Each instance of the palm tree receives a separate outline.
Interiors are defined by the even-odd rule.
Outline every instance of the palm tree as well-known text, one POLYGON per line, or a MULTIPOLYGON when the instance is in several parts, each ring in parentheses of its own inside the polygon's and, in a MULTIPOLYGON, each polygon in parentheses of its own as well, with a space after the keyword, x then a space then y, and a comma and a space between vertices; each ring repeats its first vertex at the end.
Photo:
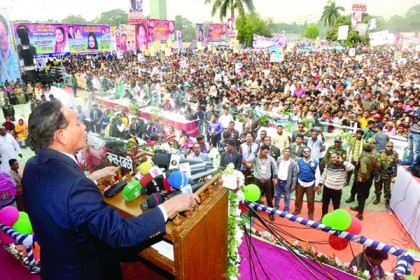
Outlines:
POLYGON ((239 13, 239 16, 243 16, 245 15, 245 11, 244 7, 245 5, 250 12, 254 12, 255 10, 254 3, 253 5, 253 0, 205 0, 205 4, 211 4, 213 1, 213 5, 212 9, 211 14, 213 17, 219 10, 219 17, 221 21, 227 16, 228 8, 230 11, 230 16, 231 18, 235 18, 235 9, 237 9, 239 13))
POLYGON ((320 20, 324 22, 324 26, 328 25, 330 27, 334 26, 334 25, 339 17, 340 15, 339 11, 344 11, 344 8, 340 6, 336 6, 336 2, 332 0, 329 0, 327 5, 325 6, 320 20))

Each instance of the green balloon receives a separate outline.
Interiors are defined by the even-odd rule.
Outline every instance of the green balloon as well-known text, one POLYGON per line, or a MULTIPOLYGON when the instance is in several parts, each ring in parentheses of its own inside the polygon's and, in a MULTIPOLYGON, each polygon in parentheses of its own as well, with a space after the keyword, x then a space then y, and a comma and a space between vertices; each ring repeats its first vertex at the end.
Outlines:
POLYGON ((248 185, 243 188, 243 192, 246 200, 253 202, 254 202, 260 199, 261 193, 261 192, 258 186, 254 184, 249 184, 251 185, 248 185))
POLYGON ((18 232, 18 233, 23 234, 30 234, 32 231, 32 226, 29 220, 27 219, 20 219, 19 217, 18 221, 15 222, 12 228, 18 232))
POLYGON ((407 279, 414 280, 418 280, 418 278, 412 275, 405 275, 403 276, 407 279))
POLYGON ((327 226, 332 227, 333 221, 332 223, 333 217, 332 213, 329 213, 325 215, 322 219, 322 224, 326 225, 327 226))
POLYGON ((29 217, 27 213, 22 211, 19 211, 19 216, 18 220, 21 219, 25 219, 29 220, 29 217))
POLYGON ((350 213, 343 209, 337 209, 331 213, 332 217, 331 218, 331 224, 330 226, 335 229, 340 231, 345 230, 350 227, 350 226, 352 222, 352 218, 350 214, 350 213))

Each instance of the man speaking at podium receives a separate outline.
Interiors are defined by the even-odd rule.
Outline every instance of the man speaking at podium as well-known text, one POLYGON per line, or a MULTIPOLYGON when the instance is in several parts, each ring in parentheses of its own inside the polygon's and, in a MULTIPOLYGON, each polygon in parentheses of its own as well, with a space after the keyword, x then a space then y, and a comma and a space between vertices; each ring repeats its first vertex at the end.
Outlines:
MULTIPOLYGON (((105 204, 102 195, 93 181, 87 177, 77 164, 74 155, 86 145, 86 133, 84 124, 79 122, 75 112, 58 101, 51 101, 38 106, 31 114, 29 120, 29 141, 36 154, 26 164, 22 181, 25 204, 37 239, 41 247, 41 279, 122 279, 120 267, 114 249, 133 247, 164 232, 167 218, 177 212, 191 210, 200 199, 194 194, 184 194, 176 196, 157 207, 140 216, 127 219, 121 217, 115 209, 105 204)), ((95 179, 113 174, 109 168, 94 173, 95 179)))

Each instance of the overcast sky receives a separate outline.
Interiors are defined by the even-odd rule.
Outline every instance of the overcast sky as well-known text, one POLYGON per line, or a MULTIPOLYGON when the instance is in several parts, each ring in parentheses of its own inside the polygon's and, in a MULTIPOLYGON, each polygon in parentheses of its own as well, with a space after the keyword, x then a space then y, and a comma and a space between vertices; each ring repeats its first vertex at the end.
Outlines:
MULTIPOLYGON (((118 8, 128 10, 128 0, 16 0, 0 0, 0 7, 8 7, 11 20, 23 19, 42 22, 48 19, 53 19, 60 20, 71 14, 80 15, 87 20, 91 20, 99 16, 101 12, 107 11, 118 8)), ((276 22, 283 22, 292 23, 294 22, 303 23, 305 20, 309 22, 316 22, 322 14, 323 6, 327 4, 327 0, 254 0, 254 4, 258 12, 264 17, 270 17, 276 22)), ((204 0, 167 0, 167 7, 168 19, 174 19, 176 15, 181 15, 189 19, 194 23, 202 22, 206 20, 218 21, 218 18, 211 18, 211 5, 204 5, 204 0)), ((372 15, 381 15, 387 19, 393 15, 404 15, 410 7, 420 3, 420 0, 363 0, 367 5, 367 12, 372 15)), ((346 13, 350 13, 352 3, 363 1, 347 0, 336 0, 337 5, 343 6, 346 10, 346 13)), ((150 0, 144 0, 144 15, 150 15, 150 0)))

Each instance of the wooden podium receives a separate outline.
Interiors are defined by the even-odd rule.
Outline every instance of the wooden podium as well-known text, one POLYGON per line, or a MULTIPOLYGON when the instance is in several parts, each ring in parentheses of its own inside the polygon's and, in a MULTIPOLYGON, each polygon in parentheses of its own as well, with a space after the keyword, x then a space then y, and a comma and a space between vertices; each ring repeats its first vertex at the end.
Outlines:
MULTIPOLYGON (((219 173, 211 179, 197 192, 202 202, 194 211, 180 214, 174 219, 167 222, 166 233, 161 238, 160 244, 164 244, 166 248, 173 249, 173 255, 162 253, 153 246, 147 248, 140 252, 141 261, 123 265, 123 270, 125 275, 129 274, 128 278, 139 279, 226 279, 227 263, 227 231, 228 209, 228 192, 222 185, 219 173)), ((125 217, 131 217, 141 215, 140 205, 148 196, 141 196, 130 202, 124 200, 121 192, 112 198, 105 198, 105 202, 114 207, 125 217)))

